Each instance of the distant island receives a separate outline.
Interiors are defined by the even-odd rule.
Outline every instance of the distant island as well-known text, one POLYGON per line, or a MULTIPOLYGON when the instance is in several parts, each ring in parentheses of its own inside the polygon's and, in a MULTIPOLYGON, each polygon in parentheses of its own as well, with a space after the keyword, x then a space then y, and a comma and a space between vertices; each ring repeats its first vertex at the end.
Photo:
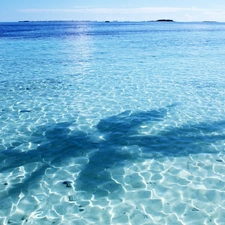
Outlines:
POLYGON ((203 23, 217 23, 217 21, 203 21, 203 23))
POLYGON ((157 20, 155 21, 157 22, 175 22, 171 19, 159 19, 157 20))

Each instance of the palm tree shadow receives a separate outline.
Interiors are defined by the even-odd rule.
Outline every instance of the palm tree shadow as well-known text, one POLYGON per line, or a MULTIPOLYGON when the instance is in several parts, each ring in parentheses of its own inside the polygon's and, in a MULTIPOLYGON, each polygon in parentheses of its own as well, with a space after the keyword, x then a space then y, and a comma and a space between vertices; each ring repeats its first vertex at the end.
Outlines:
POLYGON ((0 153, 2 163, 0 167, 0 172, 12 171, 17 168, 33 163, 40 165, 32 175, 24 178, 22 183, 15 184, 8 188, 8 194, 16 193, 19 194, 21 190, 24 190, 32 184, 32 182, 42 179, 46 169, 59 166, 64 160, 80 157, 85 157, 90 161, 83 168, 74 182, 75 186, 75 190, 88 192, 98 196, 104 196, 114 192, 123 190, 122 185, 115 181, 112 176, 110 171, 112 167, 117 167, 122 169, 127 162, 134 162, 139 158, 143 158, 168 157, 175 157, 186 156, 190 154, 197 154, 207 152, 215 153, 215 149, 209 147, 212 145, 225 140, 224 128, 225 126, 225 121, 217 121, 194 124, 188 124, 178 127, 167 127, 161 130, 156 134, 144 134, 139 132, 141 126, 145 125, 150 126, 164 121, 169 110, 173 109, 174 105, 157 110, 130 112, 132 111, 126 111, 114 116, 102 119, 96 126, 96 131, 92 133, 87 133, 80 131, 73 122, 55 124, 38 127, 37 131, 33 133, 30 141, 38 146, 35 150, 25 152, 16 150, 12 148, 0 153), (128 151, 135 145, 139 151, 128 151), (123 151, 124 147, 128 150, 123 151))

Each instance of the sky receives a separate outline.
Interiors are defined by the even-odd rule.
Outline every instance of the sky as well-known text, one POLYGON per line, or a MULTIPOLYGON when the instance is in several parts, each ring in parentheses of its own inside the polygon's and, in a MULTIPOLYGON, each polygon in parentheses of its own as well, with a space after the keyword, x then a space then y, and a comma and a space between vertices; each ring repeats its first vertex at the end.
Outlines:
POLYGON ((13 22, 27 20, 32 21, 55 20, 92 20, 103 21, 107 20, 128 21, 144 21, 162 19, 172 19, 176 21, 212 21, 225 22, 225 0, 0 0, 0 22, 13 22))

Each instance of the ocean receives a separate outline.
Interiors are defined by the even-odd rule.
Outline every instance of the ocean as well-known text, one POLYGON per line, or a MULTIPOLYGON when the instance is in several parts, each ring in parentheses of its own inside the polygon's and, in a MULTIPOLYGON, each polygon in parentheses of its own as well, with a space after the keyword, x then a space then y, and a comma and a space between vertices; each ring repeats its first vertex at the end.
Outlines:
POLYGON ((203 22, 196 23, 168 22, 32 22, 0 23, 0 224, 19 224, 46 225, 54 224, 79 225, 95 224, 102 225, 136 224, 147 225, 180 225, 225 224, 225 79, 224 69, 225 33, 225 23, 203 22))

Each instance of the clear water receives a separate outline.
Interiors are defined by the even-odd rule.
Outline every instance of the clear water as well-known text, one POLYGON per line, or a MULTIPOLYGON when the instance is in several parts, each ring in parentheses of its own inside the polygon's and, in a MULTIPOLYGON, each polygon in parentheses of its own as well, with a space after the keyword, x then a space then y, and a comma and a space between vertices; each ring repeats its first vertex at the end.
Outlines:
POLYGON ((80 224, 133 224, 165 224, 169 225, 188 224, 225 224, 225 96, 224 54, 225 48, 225 23, 141 23, 41 22, 39 23, 0 23, 0 189, 0 224, 80 224))

